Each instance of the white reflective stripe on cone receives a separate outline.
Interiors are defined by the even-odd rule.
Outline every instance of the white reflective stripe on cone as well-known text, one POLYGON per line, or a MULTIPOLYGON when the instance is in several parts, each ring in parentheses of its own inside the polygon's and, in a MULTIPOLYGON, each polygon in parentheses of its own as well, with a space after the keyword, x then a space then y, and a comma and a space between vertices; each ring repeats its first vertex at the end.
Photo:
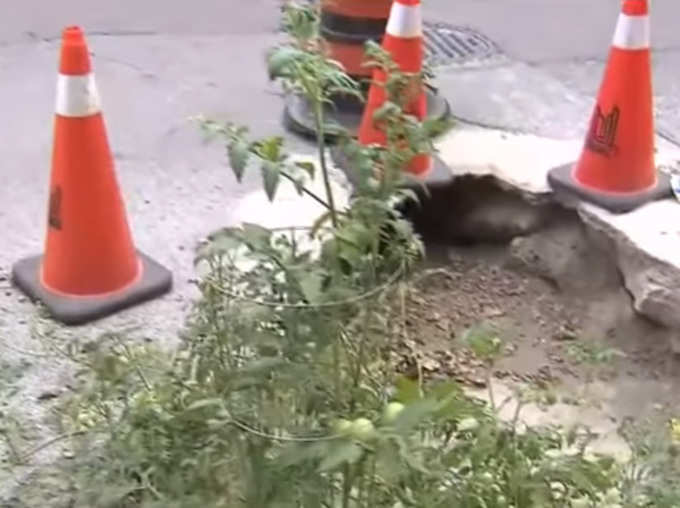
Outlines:
POLYGON ((57 84, 56 109, 56 113, 61 116, 70 117, 86 117, 94 115, 101 111, 101 104, 93 73, 87 75, 77 76, 59 74, 57 84))
POLYGON ((408 6, 395 1, 392 6, 386 30, 387 34, 398 37, 410 38, 422 36, 422 15, 420 5, 408 6))
POLYGON ((619 17, 613 41, 613 45, 618 48, 634 50, 641 49, 649 49, 651 41, 650 32, 650 20, 648 15, 640 16, 631 16, 622 13, 619 17))

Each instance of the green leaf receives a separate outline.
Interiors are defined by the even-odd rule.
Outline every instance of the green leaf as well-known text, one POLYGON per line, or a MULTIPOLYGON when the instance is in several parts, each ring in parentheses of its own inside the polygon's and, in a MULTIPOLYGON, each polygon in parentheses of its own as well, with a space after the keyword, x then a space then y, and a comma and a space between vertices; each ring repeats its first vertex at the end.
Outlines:
POLYGON ((285 4, 283 11, 283 19, 282 23, 285 31, 294 38, 300 41, 308 41, 318 34, 318 15, 312 4, 297 4, 292 2, 285 4))
POLYGON ((441 134, 450 129, 455 125, 455 121, 451 118, 443 119, 428 118, 422 122, 422 126, 423 134, 428 138, 433 138, 441 134))
POLYGON ((266 161, 273 162, 280 162, 283 158, 281 152, 284 141, 282 137, 278 136, 274 136, 267 138, 256 141, 252 146, 252 149, 258 156, 266 161))
POLYGON ((246 376, 242 376, 235 379, 231 382, 229 386, 230 390, 235 392, 248 390, 256 388, 262 388, 266 387, 268 383, 266 379, 256 377, 246 376))
POLYGON ((413 229, 411 222, 403 219, 397 219, 399 220, 390 221, 390 223, 393 228, 398 240, 408 239, 412 237, 413 229))
POLYGON ((328 454, 321 462, 319 466, 319 471, 327 471, 332 470, 345 463, 353 464, 361 458, 363 452, 361 446, 352 441, 343 441, 334 442, 329 448, 328 454))
POLYGON ((222 399, 213 398, 211 399, 206 399, 198 400, 189 405, 186 409, 186 411, 193 411, 207 407, 214 407, 212 406, 222 407, 223 403, 222 399))
POLYGON ((375 239, 371 231, 365 225, 358 221, 354 221, 336 232, 336 237, 343 242, 354 247, 360 251, 368 247, 371 247, 373 242, 375 239))
POLYGON ((324 278, 320 273, 312 271, 304 274, 300 277, 299 282, 300 285, 305 298, 309 303, 313 304, 318 302, 322 294, 322 286, 324 278))
POLYGON ((401 110, 398 105, 390 101, 386 101, 383 105, 374 112, 373 119, 374 121, 378 122, 400 114, 401 110))
POLYGON ((94 366, 97 376, 104 381, 118 381, 120 376, 124 371, 124 366, 116 355, 98 351, 94 352, 94 366))
POLYGON ((493 331, 482 327, 476 327, 467 331, 463 338, 463 340, 476 356, 483 360, 490 362, 495 360, 501 352, 502 341, 493 331))
POLYGON ((329 221, 332 217, 331 211, 329 210, 319 216, 315 221, 312 226, 310 230, 310 238, 314 238, 324 224, 329 221))
POLYGON ((406 377, 400 377, 396 382, 396 389, 397 391, 395 399, 397 401, 406 404, 421 399, 420 389, 417 381, 412 380, 406 377))
POLYGON ((250 153, 248 144, 244 141, 238 140, 229 144, 227 148, 230 167, 234 173, 236 178, 239 183, 241 182, 247 165, 250 153))
POLYGON ((310 179, 314 179, 316 167, 314 163, 310 162, 297 161, 295 164, 297 167, 303 170, 309 175, 310 179))
POLYGON ((360 264, 362 255, 361 251, 355 246, 350 244, 338 244, 338 249, 336 253, 337 257, 345 262, 354 269, 356 267, 360 264))
POLYGON ((450 380, 444 382, 440 382, 429 391, 429 395, 434 397, 438 400, 448 399, 453 396, 455 397, 462 396, 464 393, 463 389, 458 381, 450 380))
POLYGON ((382 446, 378 449, 376 466, 378 474, 388 482, 394 482, 398 480, 399 476, 405 473, 404 465, 401 460, 400 448, 397 447, 393 442, 389 441, 385 446, 382 446))
POLYGON ((255 360, 245 365, 238 371, 240 375, 247 374, 251 376, 256 375, 268 374, 276 368, 286 364, 284 360, 280 358, 260 358, 262 359, 255 360))
POLYGON ((406 464, 413 470, 417 471, 425 475, 430 475, 431 472, 423 461, 421 457, 415 454, 409 453, 402 453, 401 457, 406 464))
POLYGON ((264 188, 267 196, 270 202, 273 201, 280 182, 280 176, 279 167, 274 163, 264 160, 261 168, 262 172, 264 188))
POLYGON ((279 78, 290 78, 293 74, 293 67, 308 58, 307 54, 302 50, 288 46, 281 46, 270 52, 267 61, 269 79, 272 80, 279 78))
POLYGON ((224 228, 209 235, 205 244, 200 246, 197 252, 197 260, 201 260, 209 258, 216 255, 225 254, 235 250, 242 246, 242 242, 240 239, 236 229, 232 228, 224 228))
POLYGON ((420 200, 416 192, 412 189, 404 188, 406 189, 403 189, 399 190, 398 195, 403 198, 405 199, 403 200, 414 202, 414 203, 419 205, 420 204, 420 200))
POLYGON ((282 344, 281 338, 273 333, 265 331, 251 331, 249 341, 255 346, 257 346, 261 355, 267 357, 276 355, 282 344))
POLYGON ((304 185, 304 180, 301 178, 299 178, 292 181, 295 187, 298 194, 298 195, 302 196, 304 194, 304 190, 305 186, 304 185))
POLYGON ((272 231, 258 224, 250 223, 243 223, 241 235, 243 239, 255 249, 266 249, 270 247, 272 231))
POLYGON ((128 499, 130 495, 139 490, 139 484, 132 482, 126 482, 119 485, 115 484, 102 486, 104 487, 95 491, 93 487, 85 486, 84 492, 91 503, 90 506, 121 506, 128 499))
POLYGON ((210 141, 216 137, 219 133, 221 135, 227 133, 227 130, 224 125, 222 125, 212 120, 206 119, 199 117, 195 118, 200 122, 200 128, 206 139, 206 140, 210 141))
POLYGON ((437 411, 439 405, 436 400, 428 399, 422 399, 406 405, 403 411, 396 418, 393 425, 397 432, 404 434, 408 433, 425 419, 437 411))
POLYGON ((284 467, 299 465, 305 462, 320 460, 327 455, 331 443, 328 441, 318 441, 320 442, 306 443, 302 444, 298 443, 288 445, 283 448, 280 455, 276 460, 277 463, 284 467))
MULTIPOLYGON (((344 126, 338 122, 331 119, 326 119, 324 123, 324 129, 327 134, 335 136, 340 137, 349 133, 348 129, 344 126)), ((360 94, 360 92, 356 92, 360 99, 365 99, 360 94)), ((330 104, 333 104, 332 100, 330 104)), ((346 90, 344 93, 347 94, 346 90)))

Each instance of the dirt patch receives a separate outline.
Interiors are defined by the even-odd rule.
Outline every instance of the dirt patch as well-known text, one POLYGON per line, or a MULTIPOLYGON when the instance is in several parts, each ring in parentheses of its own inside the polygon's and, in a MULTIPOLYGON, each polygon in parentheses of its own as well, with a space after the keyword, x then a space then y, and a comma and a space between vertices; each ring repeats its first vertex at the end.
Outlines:
MULTIPOLYGON (((419 364, 425 376, 452 377, 478 389, 485 386, 484 366, 463 348, 462 338, 469 329, 481 326, 497 334, 504 342, 504 356, 494 369, 493 377, 510 382, 529 382, 547 390, 555 390, 560 398, 577 404, 607 402, 611 407, 611 418, 618 421, 665 408, 680 408, 680 360, 670 352, 669 331, 635 315, 628 293, 615 285, 599 285, 599 290, 586 294, 582 290, 570 293, 561 289, 558 284, 528 270, 518 270, 517 260, 508 246, 446 247, 430 246, 429 252, 432 263, 407 294, 402 370, 409 374, 419 364)), ((587 271, 579 276, 585 280, 589 277, 587 271)))

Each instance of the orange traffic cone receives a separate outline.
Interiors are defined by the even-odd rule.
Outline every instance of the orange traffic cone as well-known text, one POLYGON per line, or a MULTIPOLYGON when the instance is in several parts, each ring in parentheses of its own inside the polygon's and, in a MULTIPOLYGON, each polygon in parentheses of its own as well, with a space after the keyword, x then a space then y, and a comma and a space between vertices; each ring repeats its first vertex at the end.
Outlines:
POLYGON ((624 0, 616 29, 606 70, 580 158, 576 163, 556 168, 549 173, 548 180, 555 190, 571 194, 615 213, 628 212, 650 201, 671 196, 669 177, 656 171, 654 157, 654 132, 649 13, 647 0, 624 0))
POLYGON ((48 219, 44 256, 31 257, 18 262, 13 268, 13 279, 18 287, 34 299, 41 300, 56 319, 68 324, 78 324, 102 317, 122 309, 163 294, 171 288, 172 276, 168 270, 135 249, 125 213, 125 208, 117 183, 99 98, 83 33, 77 26, 64 29, 58 80, 48 219))
MULTIPOLYGON (((389 53, 402 72, 417 73, 422 72, 424 49, 420 0, 394 0, 381 47, 389 53)), ((375 69, 373 75, 373 83, 370 87, 367 102, 359 129, 358 142, 364 145, 375 144, 386 145, 386 133, 374 119, 374 114, 386 101, 386 91, 384 85, 388 79, 383 69, 375 69)), ((427 116, 427 104, 426 93, 422 86, 416 86, 411 92, 412 96, 407 98, 405 112, 414 116, 422 121, 427 116)), ((417 176, 423 176, 433 168, 432 158, 426 153, 415 157, 410 161, 407 170, 417 176)))

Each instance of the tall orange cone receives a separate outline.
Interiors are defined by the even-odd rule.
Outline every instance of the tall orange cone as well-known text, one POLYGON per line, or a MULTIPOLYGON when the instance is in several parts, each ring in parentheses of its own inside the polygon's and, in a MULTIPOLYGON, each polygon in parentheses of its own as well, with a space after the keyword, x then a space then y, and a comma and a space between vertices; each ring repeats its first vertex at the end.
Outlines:
POLYGON ((647 0, 624 0, 614 36, 608 62, 581 155, 576 163, 556 168, 549 173, 548 180, 556 191, 571 194, 615 213, 628 212, 650 201, 671 196, 669 177, 656 171, 654 156, 654 132, 649 9, 647 0))
MULTIPOLYGON (((395 0, 392 6, 381 48, 389 53, 402 72, 411 73, 418 73, 422 72, 424 51, 421 5, 419 0, 395 0)), ((359 129, 358 142, 364 145, 375 144, 386 145, 386 133, 374 119, 374 114, 386 101, 386 92, 384 85, 388 79, 383 69, 375 69, 373 75, 373 83, 370 87, 366 104, 359 129)), ((412 96, 406 98, 407 105, 404 111, 422 121, 427 116, 427 102, 425 90, 421 85, 411 91, 412 96)), ((423 176, 433 168, 432 158, 426 154, 415 156, 406 169, 414 175, 423 176)))
POLYGON ((172 276, 168 270, 135 249, 118 185, 97 89, 84 36, 79 27, 67 27, 63 33, 58 80, 47 229, 44 255, 24 259, 14 265, 13 279, 17 286, 32 298, 42 301, 55 318, 67 324, 79 324, 99 318, 163 294, 171 288, 172 276))

